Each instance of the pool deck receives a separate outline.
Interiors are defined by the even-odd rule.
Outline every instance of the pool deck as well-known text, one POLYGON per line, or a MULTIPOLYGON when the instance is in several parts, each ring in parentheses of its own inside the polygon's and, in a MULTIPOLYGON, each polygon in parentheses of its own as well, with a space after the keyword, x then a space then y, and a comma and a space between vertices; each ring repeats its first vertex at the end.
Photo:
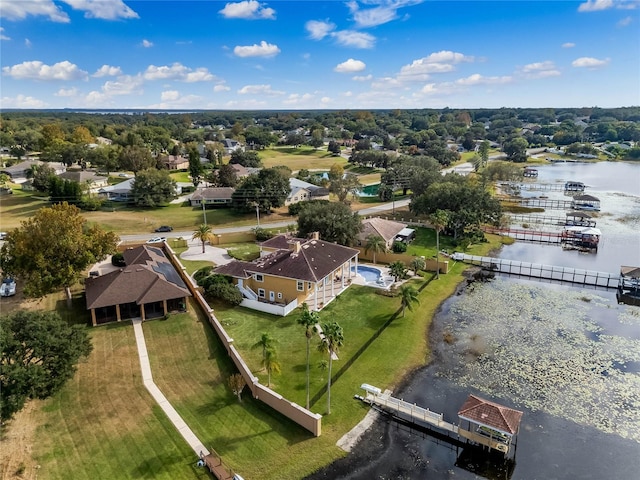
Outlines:
POLYGON ((373 282, 369 282, 360 274, 358 274, 354 277, 352 277, 352 283, 356 285, 360 285, 367 286, 375 288, 381 288, 388 289, 393 283, 392 278, 389 273, 389 268, 382 265, 376 264, 361 264, 358 266, 362 266, 377 269, 381 271, 383 277, 391 280, 385 282, 385 286, 380 285, 373 282))

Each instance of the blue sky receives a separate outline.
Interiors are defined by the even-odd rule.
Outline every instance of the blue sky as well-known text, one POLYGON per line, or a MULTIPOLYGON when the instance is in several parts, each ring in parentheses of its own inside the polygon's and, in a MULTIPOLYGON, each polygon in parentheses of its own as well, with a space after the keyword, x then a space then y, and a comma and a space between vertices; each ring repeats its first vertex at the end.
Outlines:
POLYGON ((1 108, 304 109, 564 107, 612 107, 640 105, 640 0, 522 1, 441 1, 417 0, 301 1, 117 0, 3 0, 0 4, 1 108))

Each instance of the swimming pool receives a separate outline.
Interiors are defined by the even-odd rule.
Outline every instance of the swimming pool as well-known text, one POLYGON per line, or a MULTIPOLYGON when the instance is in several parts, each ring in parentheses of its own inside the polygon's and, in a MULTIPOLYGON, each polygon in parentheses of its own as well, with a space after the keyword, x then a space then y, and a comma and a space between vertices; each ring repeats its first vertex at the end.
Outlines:
POLYGON ((394 281, 390 279, 385 280, 380 269, 373 267, 359 265, 356 267, 351 267, 352 272, 354 272, 362 276, 365 280, 368 286, 373 286, 381 288, 385 288, 389 286, 394 281))

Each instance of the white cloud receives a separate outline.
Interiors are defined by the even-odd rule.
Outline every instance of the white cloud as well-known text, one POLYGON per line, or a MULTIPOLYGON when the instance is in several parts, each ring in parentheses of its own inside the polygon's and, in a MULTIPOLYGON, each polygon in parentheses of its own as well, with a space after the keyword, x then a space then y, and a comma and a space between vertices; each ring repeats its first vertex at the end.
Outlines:
POLYGON ((25 47, 30 48, 31 48, 32 44, 32 42, 27 38, 25 38, 25 47))
POLYGON ((431 96, 432 95, 451 95, 457 92, 456 86, 450 82, 444 82, 439 84, 433 83, 425 84, 420 91, 420 93, 431 96))
POLYGON ((68 15, 56 5, 54 4, 53 0, 32 0, 28 1, 22 0, 2 0, 2 7, 0 10, 0 17, 10 20, 23 20, 29 16, 46 16, 50 20, 55 22, 66 23, 70 22, 68 15))
POLYGON ((161 94, 161 101, 165 102, 166 101, 174 101, 179 99, 180 98, 180 94, 178 91, 174 90, 169 90, 171 91, 163 91, 161 94))
POLYGON ((572 48, 576 46, 576 44, 572 42, 567 42, 563 44, 562 43, 562 48, 572 48))
POLYGON ((612 8, 614 4, 613 0, 587 0, 587 1, 579 5, 578 10, 580 12, 585 12, 598 11, 607 9, 612 8))
POLYGON ((106 81, 102 87, 102 91, 105 95, 110 96, 123 95, 138 94, 142 93, 142 89, 143 79, 138 75, 134 76, 124 75, 113 81, 106 81))
POLYGON ((377 90, 385 90, 403 88, 403 83, 399 78, 395 77, 383 77, 375 80, 371 85, 372 89, 377 90))
POLYGON ((286 92, 273 90, 270 85, 246 85, 236 92, 243 95, 247 94, 254 95, 284 95, 286 92))
POLYGON ((633 24, 633 17, 629 16, 627 16, 619 21, 616 25, 619 27, 624 27, 629 26, 632 22, 633 24))
POLYGON ((513 80, 511 76, 493 76, 489 77, 483 76, 479 74, 473 74, 468 77, 459 79, 455 81, 455 85, 471 86, 475 85, 498 84, 502 84, 509 83, 513 80))
POLYGON ((320 40, 327 36, 331 32, 336 28, 336 25, 327 21, 318 21, 312 20, 305 23, 305 28, 309 34, 309 37, 314 40, 320 40))
POLYGON ((62 0, 76 10, 85 11, 84 18, 93 18, 107 20, 111 20, 139 18, 139 15, 121 0, 62 0))
POLYGON ((308 93, 303 94, 290 94, 282 103, 289 106, 302 106, 309 105, 309 101, 310 102, 315 99, 315 95, 308 93))
POLYGON ((340 45, 345 46, 366 49, 371 48, 374 46, 376 38, 368 33, 360 32, 349 30, 345 30, 341 31, 337 31, 330 34, 340 45))
POLYGON ((369 75, 363 76, 356 76, 352 77, 352 80, 362 82, 364 82, 372 80, 373 77, 370 73, 369 75))
POLYGON ((443 50, 444 51, 435 52, 425 57, 415 60, 410 64, 401 67, 398 77, 403 81, 415 82, 416 81, 426 81, 432 73, 446 73, 455 70, 455 65, 464 62, 472 62, 476 59, 472 56, 468 56, 458 52, 443 50))
POLYGON ((572 62, 572 67, 583 68, 592 68, 590 69, 600 68, 605 66, 609 63, 609 59, 598 59, 591 57, 580 57, 572 62))
POLYGON ((267 4, 262 4, 254 0, 247 0, 236 3, 227 3, 223 9, 218 12, 226 18, 257 19, 275 19, 275 10, 265 6, 267 4))
POLYGON ((108 76, 117 76, 122 74, 121 68, 119 67, 107 65, 105 64, 96 71, 92 76, 98 78, 108 76))
POLYGON ((50 66, 40 61, 28 61, 9 67, 2 67, 3 74, 11 77, 15 79, 33 79, 46 81, 55 80, 84 80, 88 78, 88 74, 76 65, 67 61, 60 62, 50 66))
POLYGON ((154 45, 153 42, 150 41, 146 39, 143 39, 141 43, 141 47, 142 46, 145 48, 149 48, 153 46, 154 45))
POLYGON ((5 35, 4 34, 4 27, 0 27, 0 40, 11 40, 11 38, 5 35))
POLYGON ((277 45, 270 44, 263 40, 259 45, 256 44, 248 46, 238 46, 234 47, 234 54, 239 57, 269 57, 277 55, 280 51, 277 45))
POLYGON ((74 97, 78 96, 78 91, 76 87, 71 87, 73 88, 66 89, 62 88, 57 91, 54 95, 60 97, 74 97))
POLYGON ((143 75, 144 79, 149 80, 175 80, 190 83, 215 80, 216 77, 203 67, 193 70, 185 66, 178 62, 177 62, 170 66, 161 66, 149 65, 143 75))
POLYGON ((353 73, 362 71, 366 68, 366 64, 364 62, 350 58, 346 61, 339 64, 334 68, 334 71, 340 73, 353 73))
POLYGON ((555 65, 553 61, 545 61, 543 62, 537 62, 525 65, 520 69, 520 73, 521 73, 527 78, 533 79, 540 78, 545 78, 562 75, 555 65))
POLYGON ((422 3, 423 0, 379 0, 377 1, 369 1, 368 4, 376 4, 374 8, 361 9, 360 5, 355 1, 348 2, 348 6, 358 27, 363 28, 373 27, 387 23, 398 18, 397 10, 402 7, 422 3))
POLYGON ((30 96, 25 96, 20 94, 15 97, 3 97, 1 102, 4 108, 43 108, 48 105, 43 101, 30 96))
POLYGON ((214 92, 220 92, 229 91, 232 89, 228 86, 223 84, 217 84, 219 85, 215 85, 213 89, 214 92))
POLYGON ((476 59, 472 56, 468 56, 461 53, 445 50, 440 51, 432 53, 426 57, 422 59, 425 63, 447 63, 456 64, 464 62, 472 62, 476 59))

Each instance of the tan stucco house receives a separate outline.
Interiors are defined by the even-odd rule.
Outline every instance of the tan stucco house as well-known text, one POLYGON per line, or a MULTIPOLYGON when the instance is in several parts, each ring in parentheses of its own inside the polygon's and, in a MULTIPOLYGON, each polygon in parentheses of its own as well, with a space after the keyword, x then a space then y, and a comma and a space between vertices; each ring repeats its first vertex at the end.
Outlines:
POLYGON ((284 316, 305 301, 312 310, 320 310, 334 299, 350 285, 353 276, 352 267, 357 267, 359 250, 320 240, 316 233, 311 239, 304 239, 283 235, 277 236, 263 243, 261 257, 253 262, 235 261, 216 268, 213 272, 230 276, 244 296, 243 306, 284 316))

